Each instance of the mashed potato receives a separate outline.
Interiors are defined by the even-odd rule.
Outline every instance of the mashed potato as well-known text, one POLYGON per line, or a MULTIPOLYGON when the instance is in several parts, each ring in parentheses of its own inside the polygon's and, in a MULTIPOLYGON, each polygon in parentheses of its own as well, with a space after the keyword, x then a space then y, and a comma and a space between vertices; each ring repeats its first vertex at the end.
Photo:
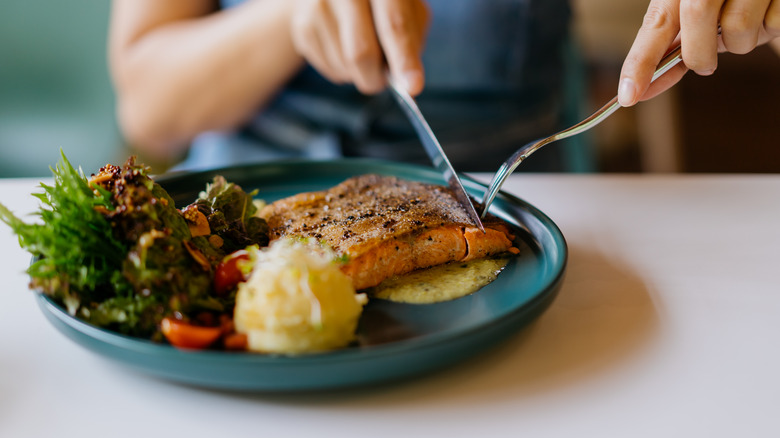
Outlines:
POLYGON ((272 243, 268 249, 255 251, 256 260, 253 270, 248 280, 240 285, 237 293, 234 319, 236 330, 247 335, 249 349, 257 352, 293 354, 329 350, 345 346, 355 339, 357 323, 367 299, 364 294, 356 294, 350 278, 341 272, 332 252, 317 244, 288 239, 280 239, 272 243))

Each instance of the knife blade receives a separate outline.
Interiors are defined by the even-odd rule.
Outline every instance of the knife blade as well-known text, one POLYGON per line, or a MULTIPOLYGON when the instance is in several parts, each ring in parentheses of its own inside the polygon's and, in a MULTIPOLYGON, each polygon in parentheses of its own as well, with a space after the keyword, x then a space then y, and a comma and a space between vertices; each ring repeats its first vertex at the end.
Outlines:
POLYGON ((474 224, 484 233, 485 229, 479 216, 461 181, 450 162, 443 149, 418 107, 415 101, 406 90, 389 72, 387 78, 393 95, 409 119, 434 167, 440 172, 460 203, 465 209, 474 224))

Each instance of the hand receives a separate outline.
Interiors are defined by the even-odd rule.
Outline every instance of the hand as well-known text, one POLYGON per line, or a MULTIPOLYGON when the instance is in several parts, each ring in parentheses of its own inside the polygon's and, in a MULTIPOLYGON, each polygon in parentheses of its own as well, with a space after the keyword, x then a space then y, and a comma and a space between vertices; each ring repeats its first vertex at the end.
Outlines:
POLYGON ((756 47, 780 36, 780 0, 651 0, 643 24, 623 65, 618 93, 621 106, 630 106, 641 100, 647 100, 666 90, 679 81, 689 68, 700 75, 710 75, 717 69, 717 52, 729 52, 737 54, 746 54, 756 47), (682 62, 651 85, 650 81, 657 65, 668 50, 676 44, 682 44, 682 62), (716 37, 719 24, 722 32, 720 37, 716 37))
POLYGON ((325 77, 335 83, 354 83, 358 90, 367 94, 377 93, 386 87, 385 62, 391 73, 406 82, 408 91, 413 95, 419 94, 425 86, 421 56, 429 20, 429 12, 424 0, 297 0, 291 26, 292 38, 296 50, 316 69, 325 77))

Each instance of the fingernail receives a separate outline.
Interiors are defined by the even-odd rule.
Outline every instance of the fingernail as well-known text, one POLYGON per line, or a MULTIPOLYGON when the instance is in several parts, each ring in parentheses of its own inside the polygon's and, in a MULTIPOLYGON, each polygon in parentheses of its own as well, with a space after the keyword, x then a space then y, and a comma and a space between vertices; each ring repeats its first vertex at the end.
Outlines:
POLYGON ((620 80, 618 91, 618 101, 621 106, 630 106, 634 104, 636 99, 636 86, 633 80, 629 78, 624 78, 620 80))

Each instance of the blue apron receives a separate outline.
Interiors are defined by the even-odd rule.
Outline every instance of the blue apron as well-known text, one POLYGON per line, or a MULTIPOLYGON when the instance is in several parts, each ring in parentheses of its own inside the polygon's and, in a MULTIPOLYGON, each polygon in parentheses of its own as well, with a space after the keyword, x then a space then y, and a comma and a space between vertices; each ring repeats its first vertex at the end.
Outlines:
MULTIPOLYGON (((427 87, 417 99, 422 111, 458 171, 492 171, 517 148, 529 140, 555 132, 561 125, 564 69, 563 48, 568 39, 570 12, 567 0, 429 0, 432 19, 423 57, 427 87)), ((430 163, 411 127, 388 92, 366 97, 350 85, 333 85, 308 66, 302 70, 276 99, 246 125, 231 133, 205 133, 196 138, 185 161, 176 168, 211 168, 234 164, 289 158, 331 159, 341 157, 365 157, 426 164, 430 163)), ((566 170, 559 150, 549 148, 539 152, 523 166, 524 170, 566 170)), ((244 0, 222 0, 222 7, 235 7, 244 0)))

